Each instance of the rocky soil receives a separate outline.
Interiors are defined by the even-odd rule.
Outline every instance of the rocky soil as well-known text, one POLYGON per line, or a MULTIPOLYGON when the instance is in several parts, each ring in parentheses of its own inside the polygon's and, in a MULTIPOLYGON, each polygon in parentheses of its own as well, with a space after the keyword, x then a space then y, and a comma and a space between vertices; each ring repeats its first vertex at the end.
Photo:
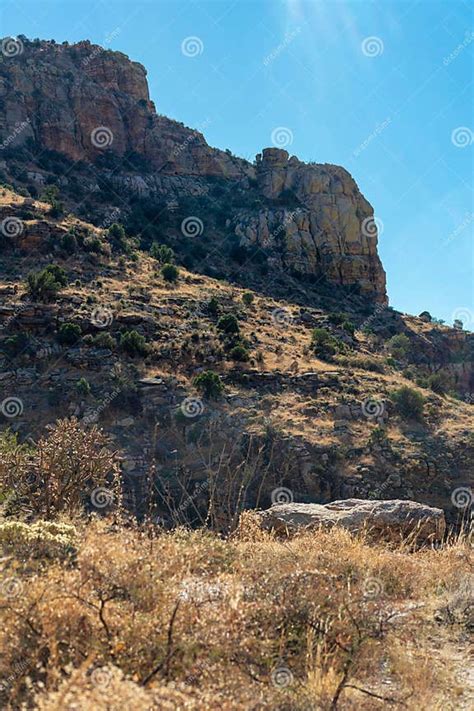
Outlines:
POLYGON ((85 42, 72 45, 20 38, 22 50, 0 63, 0 180, 4 183, 0 198, 0 347, 1 425, 17 432, 21 440, 37 439, 52 420, 72 416, 105 427, 122 455, 128 505, 142 516, 153 498, 155 515, 166 523, 207 520, 208 486, 218 487, 229 471, 236 471, 231 488, 212 512, 218 529, 233 527, 241 508, 270 505, 280 491, 299 503, 351 498, 414 500, 443 508, 452 523, 466 515, 465 500, 472 500, 472 452, 473 335, 435 323, 428 313, 416 319, 388 307, 384 271, 377 253, 377 223, 373 209, 345 169, 334 165, 305 164, 279 148, 265 148, 253 164, 207 145, 202 134, 158 114, 149 97, 145 69, 125 55, 85 42), (64 269, 68 283, 54 299, 37 299, 27 292, 27 276, 53 263, 64 269), (401 386, 414 387, 424 398, 422 418, 402 417, 392 397, 401 386), (149 253, 158 243, 172 250, 180 272, 176 284, 164 279, 159 261, 149 253), (215 372, 223 389, 220 399, 209 399, 195 388, 195 377, 207 370, 215 372), (144 341, 142 352, 129 353, 120 343, 131 331, 144 341), (314 348, 314 329, 322 329, 334 352, 325 355, 314 348), (221 317, 235 316, 237 333, 227 335, 218 324, 221 317), (108 228, 122 222, 127 236, 122 245, 114 241, 108 228), (405 338, 403 353, 392 342, 397 335, 405 338))
POLYGON ((67 257, 60 248, 62 238, 71 230, 96 237, 106 246, 107 233, 72 217, 51 218, 49 206, 3 190, 0 213, 23 222, 12 251, 3 250, 0 271, 0 366, 1 400, 18 399, 20 412, 2 411, 2 426, 18 432, 21 439, 37 439, 56 418, 74 416, 86 423, 97 423, 109 432, 122 456, 130 507, 140 511, 146 487, 152 487, 158 517, 167 522, 205 519, 209 476, 224 477, 225 472, 246 470, 245 486, 234 511, 222 502, 216 525, 231 525, 239 506, 268 506, 281 490, 297 502, 326 502, 340 498, 411 499, 445 509, 451 523, 466 512, 453 504, 453 492, 472 487, 472 406, 467 395, 471 376, 469 351, 472 335, 355 300, 344 305, 356 331, 351 335, 330 321, 338 302, 322 299, 319 308, 277 299, 255 290, 250 305, 243 302, 243 288, 181 269, 177 284, 166 283, 156 260, 146 255, 129 257, 80 250, 67 257), (65 269, 69 283, 51 303, 33 301, 25 289, 26 276, 53 262, 65 269), (404 420, 395 409, 390 394, 402 385, 413 386, 426 397, 422 421, 404 420), (233 361, 217 325, 221 314, 235 314, 249 358, 246 362, 233 361), (316 356, 310 342, 314 327, 325 328, 344 343, 344 352, 327 360, 316 356), (415 386, 413 378, 432 369, 450 374, 458 397, 415 386), (193 385, 194 378, 209 368, 220 376, 223 396, 213 401, 202 396, 193 385), (407 362, 392 360, 386 334, 404 332, 413 347, 407 362), (149 350, 146 354, 130 356, 120 348, 120 334, 133 329, 145 338, 149 350), (63 324, 74 324, 81 330, 74 343, 60 343, 59 333, 63 324), (83 378, 90 387, 86 393, 79 384, 83 378), (101 341, 107 333, 112 341, 101 341))

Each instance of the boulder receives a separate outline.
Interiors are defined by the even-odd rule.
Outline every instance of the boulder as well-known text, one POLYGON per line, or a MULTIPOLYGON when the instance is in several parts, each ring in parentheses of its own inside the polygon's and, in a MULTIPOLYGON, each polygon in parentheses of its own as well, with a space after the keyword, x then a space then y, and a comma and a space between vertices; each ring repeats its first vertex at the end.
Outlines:
POLYGON ((365 529, 376 538, 398 540, 409 537, 419 543, 437 541, 443 538, 446 526, 443 510, 413 501, 348 499, 332 502, 324 505, 313 503, 288 503, 276 504, 267 510, 256 512, 262 529, 271 530, 284 535, 290 535, 303 530, 321 527, 328 528, 340 526, 355 534, 365 529))

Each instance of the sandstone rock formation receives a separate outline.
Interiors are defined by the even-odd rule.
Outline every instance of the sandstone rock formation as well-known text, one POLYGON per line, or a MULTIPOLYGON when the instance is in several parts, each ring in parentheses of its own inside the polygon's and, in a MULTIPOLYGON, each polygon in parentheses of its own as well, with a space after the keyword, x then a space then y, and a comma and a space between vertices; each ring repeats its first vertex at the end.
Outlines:
POLYGON ((94 160, 105 148, 118 156, 137 154, 150 161, 154 169, 172 174, 220 175, 240 178, 243 170, 250 170, 246 162, 231 158, 225 152, 210 148, 201 133, 156 113, 154 103, 150 101, 145 68, 122 53, 110 51, 85 41, 72 45, 58 45, 52 42, 24 42, 22 52, 5 60, 0 66, 0 99, 3 107, 0 116, 0 136, 3 141, 14 135, 13 145, 19 145, 32 138, 44 148, 60 152, 75 160, 94 160))
POLYGON ((394 500, 369 501, 360 499, 347 499, 347 500, 335 501, 325 505, 299 503, 275 504, 269 509, 257 513, 262 529, 288 534, 311 528, 341 526, 354 534, 365 529, 371 534, 377 537, 398 540, 407 537, 419 543, 441 540, 445 531, 445 520, 443 510, 412 501, 394 500))
POLYGON ((258 245, 273 252, 272 263, 277 267, 285 267, 304 274, 323 275, 330 281, 342 284, 357 284, 361 293, 374 295, 377 301, 385 302, 385 274, 377 253, 377 226, 373 216, 373 208, 361 194, 349 173, 341 167, 329 165, 308 165, 289 155, 286 150, 267 148, 257 158, 257 178, 260 191, 269 199, 282 201, 286 195, 297 203, 295 208, 266 209, 259 212, 244 210, 238 216, 235 230, 244 245, 258 245))
MULTIPOLYGON (((73 161, 93 163, 107 155, 123 160, 123 166, 104 176, 142 197, 154 192, 165 198, 205 194, 210 190, 208 179, 219 177, 232 186, 247 190, 250 198, 255 198, 265 207, 240 209, 237 214, 229 214, 228 225, 239 238, 241 247, 261 247, 265 252, 269 267, 353 287, 375 302, 386 303, 385 274, 377 253, 377 227, 371 206, 360 193, 354 180, 343 168, 331 165, 306 164, 276 148, 266 148, 254 164, 209 146, 201 133, 158 114, 149 96, 145 68, 122 53, 110 51, 85 41, 72 45, 21 38, 22 51, 4 58, 0 66, 0 143, 10 150, 21 147, 27 150, 33 145, 63 154, 73 161)), ((41 187, 47 181, 29 152, 25 167, 29 179, 41 187)), ((101 192, 98 185, 92 185, 91 193, 101 192)), ((228 209, 224 200, 221 208, 228 209)))

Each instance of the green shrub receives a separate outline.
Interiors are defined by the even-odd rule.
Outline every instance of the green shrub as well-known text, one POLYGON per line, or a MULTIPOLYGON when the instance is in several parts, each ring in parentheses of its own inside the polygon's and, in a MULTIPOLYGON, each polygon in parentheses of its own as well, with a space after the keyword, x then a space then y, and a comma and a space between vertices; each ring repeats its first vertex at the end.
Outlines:
POLYGON ((242 294, 242 299, 243 303, 247 306, 249 306, 253 303, 254 299, 254 294, 251 292, 244 292, 243 296, 242 294))
POLYGON ((403 386, 392 393, 391 398, 395 405, 398 413, 405 419, 419 420, 422 418, 425 399, 419 392, 408 386, 403 386))
POLYGON ((329 359, 337 353, 344 350, 344 345, 340 340, 336 338, 325 328, 315 328, 312 332, 311 346, 316 356, 325 359, 329 359))
POLYGON ((341 312, 333 312, 328 314, 327 318, 329 322, 333 325, 337 326, 341 325, 347 320, 347 316, 345 313, 341 312))
POLYGON ((140 334, 135 330, 122 333, 120 339, 120 348, 131 356, 140 355, 146 355, 148 352, 148 346, 143 335, 140 334))
POLYGON ((78 245, 76 237, 72 227, 70 230, 61 237, 60 244, 61 249, 67 254, 71 255, 76 252, 78 245))
POLYGON ((92 339, 92 345, 93 345, 99 348, 106 348, 110 350, 114 350, 116 346, 116 341, 111 334, 106 332, 102 332, 95 335, 92 339))
POLYGON ((393 357, 399 360, 405 359, 408 355, 410 351, 411 347, 411 343, 409 338, 404 334, 397 334, 390 338, 387 343, 387 346, 393 357))
POLYGON ((126 251, 128 247, 127 238, 125 230, 122 225, 117 223, 113 223, 107 230, 107 236, 109 241, 115 250, 126 251))
POLYGON ((179 276, 179 270, 175 265, 167 263, 163 265, 161 269, 161 273, 165 281, 168 282, 173 283, 177 281, 179 276))
POLYGON ((174 253, 173 249, 165 245, 154 242, 153 243, 150 248, 150 255, 162 264, 171 264, 174 260, 174 253))
POLYGON ((445 394, 451 390, 453 386, 452 380, 448 374, 441 372, 433 374, 428 377, 428 385, 431 389, 434 392, 441 395, 445 394))
POLYGON ((217 323, 217 329, 222 332, 228 335, 237 334, 239 333, 240 329, 238 321, 235 315, 229 313, 221 316, 217 323))
POLYGON ((389 442, 386 429, 380 426, 376 426, 372 431, 369 438, 369 445, 376 446, 389 446, 389 442))
POLYGON ((103 252, 103 248, 104 246, 100 238, 96 235, 89 235, 84 239, 83 243, 83 247, 85 251, 90 253, 99 254, 103 252))
POLYGON ((28 347, 29 343, 29 338, 26 333, 23 332, 6 338, 4 342, 0 346, 0 351, 11 357, 15 357, 21 354, 28 347))
POLYGON ((230 349, 229 355, 231 359, 236 361, 243 362, 247 362, 249 359, 249 353, 246 347, 241 344, 237 344, 230 349))
POLYGON ((89 382, 83 377, 78 380, 76 384, 76 388, 80 396, 86 397, 90 395, 91 389, 89 382))
POLYGON ((223 390, 223 386, 218 374, 213 371, 208 370, 195 377, 193 383, 195 388, 204 396, 208 398, 218 398, 221 394, 223 390))
POLYGON ((41 198, 42 201, 47 202, 51 206, 49 211, 49 215, 53 217, 58 217, 63 214, 64 210, 64 204, 58 200, 59 191, 58 187, 53 185, 49 185, 45 190, 41 198))
POLYGON ((209 314, 213 316, 217 316, 219 314, 220 310, 220 306, 217 298, 216 297, 212 297, 207 303, 206 307, 209 314))
POLYGON ((57 336, 57 341, 63 345, 74 345, 78 341, 80 337, 82 332, 80 326, 76 324, 70 323, 63 323, 60 327, 57 336))
POLYGON ((352 336, 354 335, 355 331, 355 326, 351 321, 347 320, 345 320, 341 325, 344 330, 352 336))
POLYGON ((53 300, 61 289, 67 285, 67 277, 65 271, 57 265, 52 264, 38 272, 30 273, 27 278, 27 291, 32 300, 45 301, 45 302, 53 300))

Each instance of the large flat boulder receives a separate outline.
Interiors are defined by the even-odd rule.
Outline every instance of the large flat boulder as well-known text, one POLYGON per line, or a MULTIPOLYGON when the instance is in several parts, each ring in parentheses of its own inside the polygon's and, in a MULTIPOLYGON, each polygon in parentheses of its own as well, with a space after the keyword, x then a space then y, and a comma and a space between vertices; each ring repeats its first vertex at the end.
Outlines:
POLYGON ((256 512, 262 529, 271 530, 284 535, 290 535, 303 530, 321 527, 328 528, 340 526, 355 534, 364 530, 377 538, 398 540, 410 538, 419 543, 437 541, 443 538, 446 526, 444 512, 440 509, 413 501, 397 500, 377 500, 347 499, 324 504, 292 503, 276 504, 266 510, 256 512))

